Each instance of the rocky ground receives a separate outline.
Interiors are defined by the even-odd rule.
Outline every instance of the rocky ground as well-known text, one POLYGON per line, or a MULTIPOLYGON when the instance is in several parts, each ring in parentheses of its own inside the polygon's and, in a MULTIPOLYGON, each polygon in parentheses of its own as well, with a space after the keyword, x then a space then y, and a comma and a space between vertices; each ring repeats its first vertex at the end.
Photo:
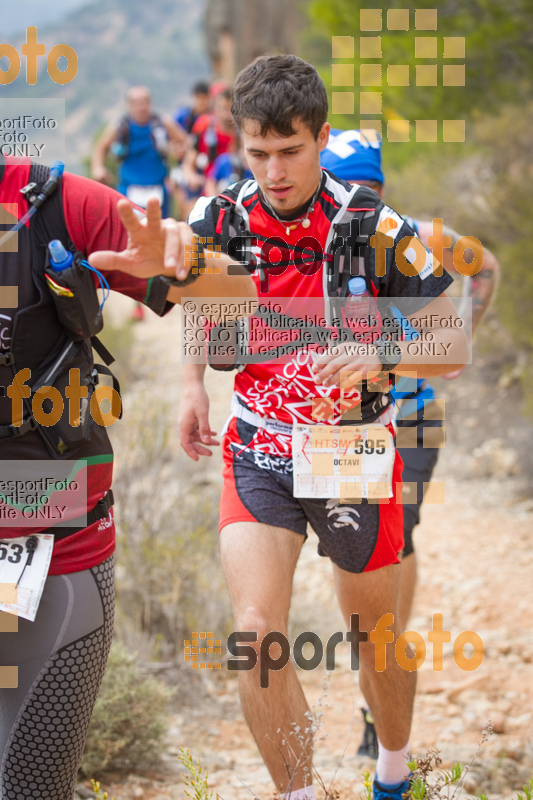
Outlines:
MULTIPOLYGON (((445 503, 426 503, 416 539, 420 563, 420 577, 410 629, 419 632, 426 641, 434 613, 443 614, 444 627, 451 632, 452 642, 444 647, 443 671, 432 669, 431 644, 418 674, 418 692, 411 744, 416 756, 438 746, 445 764, 457 761, 468 764, 476 752, 489 719, 494 730, 464 781, 466 793, 484 792, 492 800, 513 796, 533 774, 533 647, 531 619, 533 604, 533 573, 532 426, 521 417, 517 358, 495 320, 487 324, 473 363, 458 382, 437 381, 439 394, 446 400, 447 441, 433 479, 444 483, 445 503), (462 631, 473 631, 483 640, 484 658, 477 670, 465 671, 454 662, 453 642, 462 631)), ((172 800, 185 797, 181 765, 177 757, 180 747, 188 748, 209 772, 209 786, 225 800, 272 797, 273 787, 241 715, 235 674, 222 670, 191 684, 197 690, 183 693, 171 719, 166 753, 150 773, 106 776, 103 786, 118 799, 172 800)), ((342 800, 359 797, 362 769, 373 764, 355 756, 362 729, 359 707, 362 700, 346 646, 339 646, 336 668, 324 689, 325 667, 299 674, 311 707, 324 710, 324 724, 316 746, 315 766, 326 786, 333 782, 342 800)), ((179 371, 179 312, 161 321, 151 317, 134 328, 133 370, 135 375, 126 395, 152 388, 154 397, 169 397, 172 418, 179 371)), ((324 640, 345 626, 336 607, 329 563, 317 557, 314 533, 304 547, 295 578, 292 631, 315 630, 324 640)), ((212 425, 221 430, 231 391, 231 376, 211 372, 208 377, 213 406, 212 425)), ((201 470, 203 480, 220 484, 220 457, 193 468, 181 454, 185 470, 201 470)), ((178 449, 175 428, 167 446, 178 449)))

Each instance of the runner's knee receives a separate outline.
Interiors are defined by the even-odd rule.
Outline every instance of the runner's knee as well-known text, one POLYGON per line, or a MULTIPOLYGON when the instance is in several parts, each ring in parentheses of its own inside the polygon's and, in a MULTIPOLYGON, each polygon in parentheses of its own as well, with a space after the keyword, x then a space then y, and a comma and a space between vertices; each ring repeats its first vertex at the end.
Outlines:
POLYGON ((253 648, 259 651, 260 645, 265 636, 273 632, 278 632, 287 637, 287 626, 286 622, 281 615, 277 617, 269 610, 253 605, 249 605, 244 609, 242 613, 236 615, 236 630, 242 632, 246 631, 254 634, 257 638, 255 642, 249 641, 253 648))

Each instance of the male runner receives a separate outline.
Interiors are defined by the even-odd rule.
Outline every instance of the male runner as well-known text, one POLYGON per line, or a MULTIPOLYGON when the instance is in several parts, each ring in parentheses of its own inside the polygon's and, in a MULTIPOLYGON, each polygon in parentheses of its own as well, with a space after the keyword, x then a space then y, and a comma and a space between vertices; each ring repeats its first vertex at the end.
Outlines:
POLYGON ((108 184, 112 183, 112 176, 105 166, 106 155, 111 151, 119 161, 117 190, 141 207, 145 208, 149 197, 157 197, 162 207, 163 216, 168 216, 169 194, 165 183, 168 171, 167 157, 175 149, 186 146, 188 137, 184 129, 168 117, 161 117, 153 111, 150 90, 144 86, 133 86, 126 93, 127 113, 118 123, 111 123, 102 134, 95 146, 92 161, 92 178, 108 184))
MULTIPOLYGON (((434 403, 435 395, 433 387, 424 379, 414 380, 399 377, 391 393, 397 404, 397 446, 404 465, 402 479, 404 484, 403 497, 404 541, 399 598, 399 609, 403 627, 407 629, 416 587, 417 565, 413 539, 413 530, 420 520, 420 509, 424 494, 424 485, 429 483, 439 455, 440 433, 443 421, 439 420, 439 410, 434 403), (415 447, 412 437, 405 433, 416 427, 415 447), (411 439, 407 446, 402 446, 406 435, 411 439)), ((385 181, 381 163, 381 138, 372 130, 331 130, 327 147, 321 153, 321 165, 350 183, 369 186, 383 198, 385 181)), ((471 324, 473 336, 492 300, 498 283, 499 263, 491 251, 484 249, 484 263, 474 277, 464 279, 463 297, 472 299, 472 304, 465 313, 465 323, 471 324)), ((364 739, 357 753, 377 758, 377 740, 370 712, 362 708, 365 721, 364 739)), ((453 250, 461 236, 444 225, 443 234, 450 240, 443 252, 443 267, 453 275, 460 275, 453 261, 453 250)), ((427 248, 433 232, 433 222, 415 220, 405 217, 427 248)), ((443 375, 447 378, 457 378, 461 371, 443 375)))
MULTIPOLYGON (((210 105, 210 89, 208 83, 204 81, 199 81, 192 87, 192 105, 179 107, 173 115, 174 122, 184 130, 189 138, 195 123, 198 118, 208 113, 210 105)), ((193 143, 188 141, 175 153, 178 163, 170 172, 170 178, 172 183, 177 212, 177 219, 187 218, 188 214, 187 207, 191 208, 187 194, 187 182, 183 172, 182 164, 187 151, 187 145, 193 143)))
POLYGON ((199 81, 192 87, 192 103, 186 106, 182 106, 177 109, 173 116, 174 121, 184 129, 187 134, 191 134, 194 124, 198 117, 208 112, 210 103, 209 86, 207 82, 203 81, 199 81))
MULTIPOLYGON (((224 440, 224 484, 221 503, 221 557, 234 611, 236 630, 257 632, 257 643, 270 631, 287 632, 293 575, 309 522, 320 539, 319 552, 332 560, 339 604, 348 625, 352 614, 359 614, 360 631, 373 631, 384 613, 394 614, 389 638, 395 639, 401 629, 398 619, 399 554, 403 546, 402 509, 390 493, 385 502, 341 503, 340 498, 295 497, 292 478, 291 437, 293 423, 315 424, 314 408, 324 397, 331 405, 330 421, 338 425, 347 398, 359 405, 363 422, 378 421, 388 433, 393 430, 390 395, 376 391, 364 380, 361 391, 339 391, 341 371, 366 375, 369 371, 418 372, 431 376, 451 370, 450 363, 425 364, 409 355, 400 343, 393 366, 378 345, 371 344, 363 356, 343 344, 332 344, 322 356, 301 348, 293 357, 247 364, 236 376, 232 416, 224 440)), ((254 275, 260 298, 287 298, 287 313, 317 306, 327 314, 330 283, 335 279, 326 243, 333 218, 363 211, 371 215, 380 198, 365 186, 353 191, 350 185, 321 170, 319 154, 329 140, 327 95, 322 81, 313 67, 295 56, 260 57, 238 75, 234 88, 233 119, 242 136, 248 161, 255 180, 230 186, 218 200, 206 198, 198 202, 189 220, 194 231, 225 247, 232 230, 232 207, 236 207, 253 237, 253 251, 261 250, 256 264, 276 263, 278 268, 254 275), (270 260, 268 238, 277 237, 278 255, 270 260), (304 266, 297 243, 305 236, 308 256, 304 266)), ((258 669, 238 672, 244 714, 277 788, 293 800, 316 797, 311 782, 311 745, 292 741, 292 751, 284 745, 293 729, 304 732, 310 728, 307 703, 291 663, 271 675, 268 689, 260 688, 258 669)), ((374 668, 374 646, 362 636, 359 652, 361 684, 373 712, 381 744, 373 797, 400 798, 406 788, 408 773, 406 766, 416 675, 401 669, 390 652, 383 672, 374 668)), ((373 228, 390 231, 392 244, 383 254, 386 270, 372 248, 364 249, 373 295, 380 297, 416 297, 423 308, 409 317, 423 335, 432 314, 457 317, 445 291, 452 278, 434 276, 429 253, 423 274, 407 277, 394 265, 396 243, 405 235, 413 242, 414 231, 386 205, 374 215, 373 228)), ((209 402, 203 386, 204 365, 186 367, 180 421, 182 446, 192 459, 208 454, 215 443, 208 421, 209 402)), ((460 367, 467 359, 466 337, 458 328, 450 340, 450 362, 460 367)), ((444 330, 438 327, 430 329, 436 341, 444 341, 444 330)), ((393 482, 400 482, 400 462, 395 459, 393 482)))
POLYGON ((195 122, 191 132, 192 143, 183 160, 182 171, 187 189, 187 213, 183 215, 185 219, 203 192, 206 179, 210 175, 214 163, 220 155, 234 150, 236 146, 236 137, 231 112, 231 89, 218 87, 218 92, 214 95, 212 113, 200 116, 195 122))
MULTIPOLYGON (((0 340, 0 463, 2 467, 0 515, 0 603, 13 603, 13 596, 7 596, 2 574, 8 560, 15 565, 18 584, 27 579, 44 549, 53 544, 51 561, 24 590, 35 593, 44 582, 44 589, 34 622, 0 609, 0 796, 5 800, 71 800, 93 708, 104 671, 113 630, 115 530, 111 487, 113 456, 104 421, 96 421, 91 402, 92 423, 87 401, 79 401, 79 415, 70 417, 76 371, 85 399, 96 391, 91 341, 72 339, 56 308, 55 297, 82 302, 81 313, 97 295, 90 283, 72 291, 61 288, 45 259, 48 242, 61 236, 64 247, 81 252, 103 274, 111 288, 145 303, 161 316, 185 295, 199 292, 217 295, 255 294, 249 276, 227 275, 228 257, 217 260, 221 275, 201 275, 194 285, 180 286, 167 281, 187 278, 183 247, 191 247, 193 236, 189 226, 168 219, 162 227, 157 201, 149 201, 145 224, 139 220, 128 201, 109 188, 67 173, 35 214, 17 232, 5 228, 17 225, 38 193, 50 184, 45 172, 31 181, 42 181, 44 186, 23 196, 19 191, 30 184, 30 162, 0 161, 0 200, 4 214, 0 259, 2 336, 0 340), (86 488, 86 495, 66 495, 60 518, 70 524, 62 528, 40 516, 23 526, 24 509, 5 484, 19 469, 24 480, 51 479, 51 464, 66 456, 71 466, 69 479, 86 488), (48 419, 43 420, 32 400, 37 396, 40 376, 54 400, 48 419), (53 422, 49 420, 62 404, 63 414, 53 422)), ((49 400, 40 401, 45 412, 49 400)))

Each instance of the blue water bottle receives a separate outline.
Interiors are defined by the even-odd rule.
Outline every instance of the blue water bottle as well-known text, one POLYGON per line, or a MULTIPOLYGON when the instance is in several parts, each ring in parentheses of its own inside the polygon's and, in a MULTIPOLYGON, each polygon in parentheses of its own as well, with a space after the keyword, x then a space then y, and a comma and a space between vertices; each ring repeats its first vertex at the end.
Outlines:
POLYGON ((50 290, 59 319, 71 339, 78 341, 89 338, 97 334, 103 326, 103 319, 92 273, 82 265, 82 255, 78 252, 75 257, 63 244, 59 239, 49 241, 45 273, 45 279, 50 290))
POLYGON ((73 254, 65 248, 61 241, 56 239, 49 242, 48 246, 49 254, 49 259, 50 265, 55 272, 61 272, 72 265, 74 258, 73 254))

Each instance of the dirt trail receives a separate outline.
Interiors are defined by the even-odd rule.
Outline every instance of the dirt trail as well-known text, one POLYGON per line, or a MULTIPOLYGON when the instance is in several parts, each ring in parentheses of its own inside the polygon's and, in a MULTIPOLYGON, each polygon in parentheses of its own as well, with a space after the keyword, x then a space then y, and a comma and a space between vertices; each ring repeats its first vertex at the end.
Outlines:
MULTIPOLYGON (((495 729, 466 782, 467 791, 483 790, 491 800, 511 795, 533 773, 533 648, 531 614, 533 603, 533 503, 530 499, 532 427, 518 417, 519 392, 512 375, 501 379, 504 364, 515 360, 495 323, 489 323, 473 365, 455 383, 437 382, 439 394, 446 399, 447 439, 434 479, 445 484, 445 504, 426 504, 416 536, 421 575, 409 629, 419 632, 426 641, 434 613, 441 613, 453 640, 445 646, 443 671, 432 671, 431 644, 418 675, 418 691, 411 743, 414 754, 423 754, 430 746, 440 747, 444 760, 468 762, 476 750, 483 726, 491 719, 495 729), (475 631, 484 643, 484 660, 475 671, 465 672, 454 663, 453 642, 462 631, 475 631), (497 334, 500 342, 497 354, 491 344, 497 334)), ((221 672, 204 681, 205 695, 173 717, 164 767, 154 775, 134 776, 107 787, 120 800, 140 797, 149 800, 171 800, 185 797, 176 755, 178 747, 188 747, 210 772, 210 785, 225 800, 272 797, 273 786, 244 722, 239 705, 235 673, 221 672)), ((374 764, 354 756, 362 731, 359 706, 363 703, 355 675, 350 668, 348 644, 337 647, 338 659, 324 698, 325 664, 313 672, 298 671, 310 705, 325 704, 325 740, 317 742, 315 764, 326 784, 336 775, 335 785, 343 800, 359 796, 362 766, 374 764), (341 768, 336 767, 346 747, 341 768)), ((179 379, 179 313, 174 312, 162 321, 151 316, 135 328, 136 343, 133 356, 136 379, 129 392, 144 391, 150 381, 156 396, 170 398, 172 419, 176 416, 179 379)), ((346 628, 336 607, 329 562, 316 555, 316 538, 313 533, 304 547, 295 578, 292 623, 294 635, 305 630, 315 630, 323 640, 346 628)), ((212 426, 220 431, 225 420, 231 394, 232 374, 208 372, 208 386, 212 400, 212 426)), ((220 484, 220 454, 198 466, 211 481, 220 484)), ((175 428, 169 446, 178 448, 175 428)))

